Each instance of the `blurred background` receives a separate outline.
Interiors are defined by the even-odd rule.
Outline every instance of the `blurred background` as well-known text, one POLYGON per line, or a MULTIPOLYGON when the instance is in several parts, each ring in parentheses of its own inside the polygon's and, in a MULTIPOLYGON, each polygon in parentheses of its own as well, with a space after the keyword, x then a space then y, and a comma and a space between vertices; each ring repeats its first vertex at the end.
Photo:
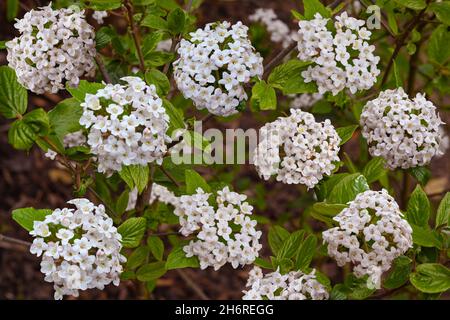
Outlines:
MULTIPOLYGON (((70 174, 45 157, 40 149, 34 147, 28 153, 14 150, 8 143, 7 136, 9 121, 0 118, 0 234, 28 241, 32 238, 11 219, 11 210, 22 207, 51 208, 62 207, 72 196, 71 178, 70 174)), ((194 281, 210 299, 241 299, 250 266, 235 271, 228 264, 216 272, 212 270, 186 270, 190 280, 183 279, 176 271, 170 271, 157 282, 156 290, 149 294, 142 285, 128 281, 122 281, 119 287, 109 286, 103 291, 91 290, 79 294, 81 299, 198 299, 199 295, 188 282, 194 281)), ((252 166, 242 165, 240 166, 215 166, 215 178, 232 183, 237 191, 244 191, 251 199, 262 221, 272 221, 283 225, 291 231, 302 225, 308 224, 312 230, 320 230, 324 227, 318 222, 302 217, 302 212, 312 199, 304 188, 284 185, 271 181, 263 183, 252 166)), ((39 259, 13 244, 0 243, 0 299, 53 299, 53 289, 51 284, 44 282, 43 277, 39 270, 39 259)), ((285 0, 281 1, 273 0, 205 0, 196 11, 197 26, 202 26, 206 23, 221 20, 235 22, 240 20, 245 24, 250 25, 249 16, 258 8, 273 8, 281 20, 288 24, 292 30, 297 30, 290 13, 291 9, 302 10, 301 1, 285 0)), ((208 120, 204 127, 231 128, 259 128, 267 121, 281 114, 254 114, 246 110, 242 115, 225 121, 214 118, 208 120)), ((450 153, 432 161, 431 168, 433 175, 426 188, 428 195, 437 195, 450 188, 450 153)), ((49 94, 36 96, 29 91, 29 110, 39 106, 48 110, 68 96, 64 91, 57 95, 49 94)), ((16 32, 11 21, 6 20, 6 1, 2 0, 0 6, 0 41, 9 40, 16 36, 16 32)), ((258 35, 259 40, 257 48, 268 59, 282 49, 280 44, 271 43, 267 34, 259 34, 259 29, 254 29, 252 35, 258 35)), ((317 266, 334 281, 342 281, 342 274, 333 261, 325 257, 319 261, 317 266)), ((19 19, 28 9, 47 4, 44 0, 20 1, 19 19)), ((126 30, 126 21, 117 15, 109 15, 105 20, 105 24, 114 24, 118 29, 126 30)), ((354 137, 344 151, 357 160, 359 146, 358 137, 354 137)), ((0 50, 0 65, 7 64, 6 50, 0 50)), ((198 171, 204 175, 206 179, 212 174, 210 169, 199 167, 198 171)), ((88 20, 98 29, 99 25, 91 18, 91 12, 87 11, 88 20)), ((450 116, 447 112, 440 115, 448 124, 450 116)), ((266 241, 267 225, 262 223, 264 230, 262 241, 266 241)), ((268 256, 267 249, 262 249, 262 256, 268 256)), ((288 103, 284 102, 284 109, 288 109, 288 103)), ((441 197, 431 198, 438 201, 441 197)), ((197 111, 191 111, 194 116, 197 111)))

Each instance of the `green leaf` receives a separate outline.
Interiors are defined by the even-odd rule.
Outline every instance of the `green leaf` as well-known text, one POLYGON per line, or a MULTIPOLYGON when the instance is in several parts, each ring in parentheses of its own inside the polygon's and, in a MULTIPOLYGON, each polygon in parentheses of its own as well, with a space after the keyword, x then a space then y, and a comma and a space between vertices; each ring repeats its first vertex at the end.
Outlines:
POLYGON ((126 210, 128 205, 129 199, 129 191, 126 189, 125 189, 118 198, 116 202, 115 211, 116 214, 119 215, 123 214, 126 210))
POLYGON ((368 183, 372 183, 378 180, 384 175, 386 174, 385 164, 385 160, 383 158, 379 157, 375 157, 370 160, 366 165, 363 170, 362 174, 366 177, 368 183))
POLYGON ((272 263, 259 257, 257 257, 253 263, 255 263, 253 264, 262 268, 271 270, 273 268, 272 263))
POLYGON ((81 130, 81 125, 79 124, 79 120, 82 115, 83 110, 78 101, 74 98, 70 98, 62 101, 57 104, 48 114, 50 125, 56 134, 60 139, 63 139, 65 135, 81 130))
POLYGON ((166 272, 165 262, 161 261, 157 261, 159 262, 155 262, 147 264, 139 268, 136 273, 137 279, 140 281, 148 281, 152 280, 157 279, 164 275, 166 272))
POLYGON ((338 134, 341 139, 340 145, 342 145, 348 141, 352 138, 353 134, 358 127, 358 125, 352 125, 344 127, 336 128, 336 130, 338 134))
POLYGON ((96 32, 96 40, 95 38, 96 45, 96 49, 99 50, 105 47, 111 42, 113 38, 111 35, 111 31, 110 27, 104 27, 106 26, 102 27, 96 32))
POLYGON ((295 269, 300 270, 304 270, 309 267, 310 264, 315 254, 317 245, 317 237, 313 235, 309 235, 301 244, 299 248, 298 249, 296 258, 295 263, 295 269))
POLYGON ((22 227, 26 230, 29 231, 33 230, 34 221, 43 221, 47 215, 51 214, 53 210, 45 209, 35 209, 31 207, 27 207, 29 208, 24 208, 16 209, 12 211, 12 217, 14 221, 15 221, 22 227))
POLYGON ((438 227, 442 225, 449 224, 450 218, 450 192, 447 192, 443 199, 441 201, 437 210, 435 227, 438 227))
POLYGON ((33 144, 39 136, 46 136, 49 132, 50 126, 48 116, 46 112, 40 108, 32 111, 28 113, 21 119, 14 122, 11 126, 8 133, 8 140, 11 145, 15 148, 21 150, 26 150, 30 149, 33 144))
POLYGON ((428 168, 424 167, 414 167, 407 170, 407 172, 411 174, 422 186, 426 185, 429 180, 431 176, 431 172, 428 168))
POLYGON ((142 45, 142 50, 145 58, 146 55, 156 49, 158 44, 162 40, 164 36, 164 32, 162 31, 155 31, 148 34, 143 38, 142 45))
POLYGON ((426 6, 427 5, 425 0, 394 0, 394 1, 402 6, 415 10, 421 10, 425 8, 426 6))
POLYGON ((136 186, 140 195, 146 187, 148 183, 149 177, 149 167, 140 165, 131 165, 129 166, 122 166, 122 170, 119 173, 120 177, 124 180, 131 190, 136 186))
POLYGON ((128 257, 126 265, 127 269, 134 269, 142 265, 146 260, 148 256, 150 251, 148 247, 144 246, 141 246, 134 250, 132 254, 128 257))
POLYGON ((263 80, 255 84, 252 89, 252 93, 251 102, 253 107, 257 110, 275 110, 277 106, 277 99, 275 90, 272 86, 268 84, 263 80))
POLYGON ((421 227, 410 223, 411 227, 413 231, 412 238, 413 238, 413 242, 418 245, 424 247, 436 247, 440 249, 443 247, 442 242, 443 242, 440 234, 434 230, 429 229, 428 225, 425 227, 421 227))
POLYGON ((177 269, 190 267, 193 268, 198 268, 199 266, 199 262, 197 257, 195 256, 188 258, 183 250, 183 246, 180 246, 173 249, 167 258, 166 267, 167 270, 177 269))
POLYGON ((427 51, 430 61, 434 62, 440 65, 442 65, 447 62, 450 57, 450 32, 447 31, 447 26, 441 25, 435 28, 430 37, 428 42, 427 51))
POLYGON ((417 266, 416 272, 411 274, 410 279, 411 283, 419 290, 423 292, 430 293, 437 293, 446 291, 450 289, 450 270, 444 266, 440 264, 434 263, 428 263, 417 266))
POLYGON ((143 237, 146 227, 147 222, 145 218, 141 217, 133 217, 128 219, 124 222, 118 227, 118 231, 122 236, 122 245, 126 248, 134 248, 138 246, 143 237))
POLYGON ((274 255, 278 255, 278 253, 282 246, 284 241, 289 237, 290 233, 285 229, 280 226, 276 225, 269 229, 268 238, 269 245, 274 255))
MULTIPOLYGON (((400 75, 399 68, 397 63, 395 59, 393 61, 393 68, 395 84, 396 87, 402 87, 402 82, 403 84, 402 77, 400 75)), ((414 47, 415 49, 415 45, 413 43, 414 47)))
POLYGON ((345 280, 345 284, 346 286, 348 291, 347 295, 349 299, 362 300, 367 298, 373 294, 376 290, 377 289, 371 289, 367 287, 367 282, 366 277, 362 278, 357 278, 352 274, 345 280))
POLYGON ((186 169, 185 172, 186 194, 195 194, 197 189, 198 188, 202 188, 205 193, 209 193, 211 192, 211 188, 208 184, 203 178, 202 176, 195 171, 190 169, 186 169))
POLYGON ((412 193, 408 202, 407 207, 407 212, 406 216, 408 221, 413 224, 423 227, 424 226, 428 226, 428 222, 430 214, 430 203, 426 194, 420 185, 417 185, 415 189, 412 193))
POLYGON ((330 300, 346 300, 347 298, 348 290, 344 284, 340 283, 334 286, 330 294, 330 300))
POLYGON ((6 49, 6 41, 4 40, 0 40, 0 50, 6 49))
POLYGON ((18 83, 16 75, 13 69, 6 66, 0 66, 0 114, 9 119, 15 118, 19 115, 22 115, 26 112, 28 100, 27 93, 26 89, 18 83))
POLYGON ((155 29, 160 30, 168 30, 168 22, 159 16, 151 14, 150 14, 146 16, 141 23, 142 26, 144 26, 155 29))
POLYGON ((384 282, 383 286, 388 289, 394 289, 400 287, 408 281, 409 277, 412 267, 412 260, 405 256, 401 256, 394 259, 393 266, 391 270, 388 274, 384 282))
POLYGON ((169 134, 175 130, 180 129, 185 129, 186 125, 184 122, 183 115, 182 111, 174 106, 169 100, 165 99, 163 99, 163 105, 170 119, 170 127, 169 134))
POLYGON ((151 251, 153 255, 158 261, 162 261, 163 260, 164 248, 164 244, 162 240, 159 237, 155 236, 149 236, 147 240, 147 244, 151 251))
POLYGON ((329 204, 325 202, 316 202, 312 207, 311 216, 316 219, 330 224, 333 222, 332 218, 341 212, 343 209, 347 207, 345 204, 329 204))
POLYGON ((168 94, 170 88, 170 84, 168 79, 166 75, 160 71, 156 69, 152 69, 145 73, 145 79, 148 84, 152 84, 156 86, 157 94, 160 96, 164 96, 168 94))
POLYGON ((294 232, 287 237, 282 243, 281 247, 276 255, 278 260, 279 259, 285 259, 283 258, 289 259, 293 257, 299 248, 302 242, 303 242, 303 238, 305 233, 304 230, 299 230, 295 232, 294 232))
POLYGON ((19 0, 7 0, 7 11, 6 13, 8 22, 9 21, 13 21, 17 16, 19 9, 19 0))
POLYGON ((180 8, 176 8, 169 13, 167 17, 167 24, 168 28, 171 32, 174 35, 182 33, 184 29, 186 19, 184 11, 180 8))
POLYGON ((305 83, 301 73, 312 62, 305 62, 294 59, 287 62, 276 67, 271 73, 268 79, 268 83, 273 87, 281 90, 285 94, 310 93, 317 92, 317 86, 313 82, 305 83))
POLYGON ((345 177, 334 186, 327 199, 327 202, 332 203, 338 203, 345 204, 353 200, 358 194, 363 192, 369 190, 369 187, 367 181, 364 176, 358 173, 356 173, 345 177))
POLYGON ((429 7, 431 11, 433 11, 438 19, 443 23, 447 25, 450 25, 450 1, 443 1, 441 2, 437 2, 431 3, 429 7))
POLYGON ((324 18, 330 18, 331 16, 331 11, 327 8, 318 0, 305 0, 303 1, 304 7, 304 15, 307 21, 313 19, 315 14, 318 13, 324 18))
POLYGON ((91 8, 98 11, 102 11, 111 10, 119 8, 122 4, 122 0, 82 0, 84 4, 86 7, 91 8))
POLYGON ((89 82, 85 80, 81 80, 78 86, 76 87, 71 87, 67 84, 66 88, 73 97, 80 102, 84 102, 86 94, 96 94, 98 90, 103 88, 106 86, 105 85, 101 83, 89 82))

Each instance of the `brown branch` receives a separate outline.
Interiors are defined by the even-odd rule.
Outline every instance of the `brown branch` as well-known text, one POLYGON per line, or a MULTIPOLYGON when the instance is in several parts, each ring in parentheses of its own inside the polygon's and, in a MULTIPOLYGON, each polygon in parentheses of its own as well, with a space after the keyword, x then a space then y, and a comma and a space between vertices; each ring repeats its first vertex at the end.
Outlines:
POLYGON ((133 17, 133 6, 130 1, 131 0, 125 0, 125 6, 127 13, 128 17, 128 21, 131 31, 135 46, 138 55, 139 61, 139 65, 140 69, 144 74, 145 72, 145 62, 142 50, 140 43, 140 35, 139 28, 136 27, 133 17))
POLYGON ((190 288, 203 300, 210 300, 209 298, 195 282, 187 275, 185 271, 180 269, 176 269, 177 272, 190 288))
POLYGON ((405 29, 405 30, 400 37, 396 39, 395 44, 395 48, 386 68, 380 86, 381 87, 386 83, 391 69, 395 60, 404 44, 409 35, 417 24, 419 23, 422 17, 426 10, 426 8, 422 10, 406 24, 405 29))
POLYGON ((101 73, 103 78, 106 83, 112 83, 111 79, 107 71, 102 58, 98 53, 95 57, 95 60, 101 73))
POLYGON ((159 166, 159 168, 173 183, 179 188, 181 185, 174 177, 161 166, 159 166))
POLYGON ((264 73, 262 78, 265 79, 269 76, 271 70, 277 65, 288 55, 297 47, 297 42, 293 41, 288 47, 284 49, 270 61, 264 66, 264 73))

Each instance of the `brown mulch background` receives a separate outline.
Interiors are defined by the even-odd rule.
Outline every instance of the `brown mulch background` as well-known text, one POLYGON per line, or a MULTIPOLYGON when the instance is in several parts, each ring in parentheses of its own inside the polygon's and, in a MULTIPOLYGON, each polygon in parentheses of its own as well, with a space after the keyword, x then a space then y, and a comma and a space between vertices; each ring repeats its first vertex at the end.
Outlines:
MULTIPOLYGON (((28 153, 14 150, 7 142, 7 132, 10 122, 0 117, 0 233, 28 241, 32 238, 11 219, 11 210, 22 207, 51 208, 62 207, 71 197, 70 176, 52 161, 45 158, 39 149, 34 148, 28 153)), ((53 295, 52 285, 43 281, 43 276, 39 270, 39 259, 28 253, 0 247, 0 299, 52 299, 53 295)), ((156 288, 150 297, 145 293, 145 289, 130 281, 122 281, 119 287, 109 286, 104 290, 92 290, 81 293, 80 299, 199 299, 197 295, 175 271, 170 271, 158 281, 156 288)), ((228 1, 206 0, 199 10, 199 25, 220 19, 241 20, 245 23, 249 14, 257 7, 271 7, 277 9, 280 19, 290 22, 290 10, 296 6, 293 1, 277 1, 273 0, 251 1, 238 0, 228 1)), ((249 268, 234 270, 228 265, 216 272, 212 270, 185 270, 189 277, 212 299, 241 299, 249 268)), ((279 184, 270 184, 270 190, 275 197, 264 211, 265 216, 276 217, 286 209, 286 204, 295 200, 299 193, 293 188, 279 184)), ((449 187, 450 156, 448 152, 445 157, 433 161, 432 165, 434 189, 441 190, 449 187)), ((11 39, 15 33, 11 23, 4 23, 6 1, 0 1, 0 40, 11 39)), ((52 107, 62 98, 54 95, 40 97, 30 94, 30 105, 48 108, 52 107)), ((248 126, 255 125, 254 120, 245 115, 232 123, 225 123, 227 127, 248 126)), ((332 262, 325 271, 330 277, 336 277, 337 271, 332 262)), ((255 171, 248 166, 243 174, 256 179, 255 171)), ((5 50, 0 52, 0 65, 6 64, 5 50)), ((33 1, 20 1, 33 8, 33 1)), ((444 121, 449 122, 450 118, 447 112, 444 121)))

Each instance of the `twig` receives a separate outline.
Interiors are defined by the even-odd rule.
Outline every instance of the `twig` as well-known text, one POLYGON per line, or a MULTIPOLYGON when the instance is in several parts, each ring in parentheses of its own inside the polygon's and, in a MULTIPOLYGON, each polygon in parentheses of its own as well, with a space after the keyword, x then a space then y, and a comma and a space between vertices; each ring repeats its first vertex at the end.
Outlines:
POLYGON ((203 300, 210 300, 209 298, 195 282, 186 274, 184 270, 178 269, 176 269, 177 272, 190 288, 203 300))
POLYGON ((422 17, 426 10, 426 8, 425 8, 419 12, 416 16, 412 18, 410 22, 406 24, 405 29, 406 29, 401 36, 397 39, 395 43, 396 45, 393 53, 389 61, 382 79, 380 87, 382 87, 386 82, 388 78, 391 69, 393 65, 394 61, 399 53, 409 35, 414 28, 420 21, 421 17, 422 17))
POLYGON ((161 166, 159 166, 159 168, 173 183, 179 188, 181 185, 174 177, 161 166))
POLYGON ((108 83, 112 83, 111 80, 111 79, 107 71, 102 58, 98 53, 95 57, 95 60, 97 64, 105 82, 108 83))
POLYGON ((133 15, 133 6, 130 1, 131 0, 125 0, 125 6, 128 16, 128 21, 131 31, 135 46, 138 55, 139 61, 139 65, 140 69, 144 74, 145 72, 145 62, 142 50, 140 43, 140 35, 139 30, 136 26, 134 22, 133 15))
POLYGON ((277 65, 288 55, 297 47, 297 43, 296 42, 292 42, 288 47, 284 49, 270 61, 264 66, 264 70, 263 79, 266 79, 270 73, 271 70, 277 65))
POLYGON ((179 235, 179 232, 167 232, 163 233, 154 233, 148 234, 148 237, 161 236, 177 235, 179 235))
POLYGON ((0 242, 5 242, 9 243, 26 247, 28 247, 32 244, 30 242, 14 238, 0 234, 0 242))
POLYGON ((401 193, 401 202, 404 209, 406 209, 409 190, 411 186, 411 178, 408 172, 404 171, 403 179, 403 183, 401 193))

